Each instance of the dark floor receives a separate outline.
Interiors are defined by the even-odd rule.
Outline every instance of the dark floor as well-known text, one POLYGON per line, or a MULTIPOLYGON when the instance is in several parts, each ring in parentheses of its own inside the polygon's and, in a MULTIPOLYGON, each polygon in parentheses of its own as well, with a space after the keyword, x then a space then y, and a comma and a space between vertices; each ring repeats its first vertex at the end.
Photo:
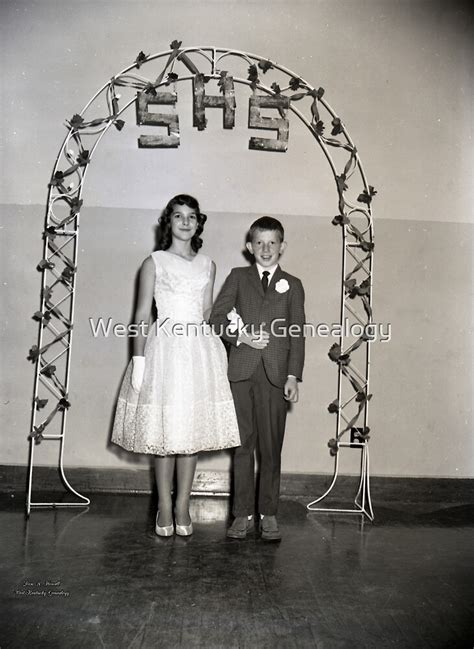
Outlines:
POLYGON ((3 495, 0 515, 2 592, 0 648, 69 649, 137 649, 177 647, 230 648, 270 648, 316 647, 320 649, 383 649, 387 647, 422 649, 472 649, 474 637, 473 507, 468 505, 426 506, 375 503, 376 524, 362 523, 359 516, 308 513, 302 502, 282 500, 279 519, 284 538, 280 544, 265 543, 255 537, 244 541, 225 540, 227 502, 213 497, 193 500, 195 532, 191 538, 160 539, 153 532, 154 506, 149 496, 94 495, 88 510, 34 510, 27 522, 23 515, 23 500, 3 495))

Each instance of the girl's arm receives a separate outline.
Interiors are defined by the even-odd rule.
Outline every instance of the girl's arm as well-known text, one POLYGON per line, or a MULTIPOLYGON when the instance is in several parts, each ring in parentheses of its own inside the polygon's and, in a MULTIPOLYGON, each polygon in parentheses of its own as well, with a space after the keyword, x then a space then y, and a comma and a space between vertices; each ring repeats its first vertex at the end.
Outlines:
POLYGON ((141 267, 139 279, 139 285, 137 305, 135 313, 134 323, 138 325, 138 334, 133 341, 133 356, 143 356, 146 339, 146 335, 144 335, 144 328, 149 326, 148 325, 152 304, 154 291, 155 275, 155 265, 151 255, 144 260, 141 267))
POLYGON ((211 264, 209 280, 205 290, 203 304, 203 317, 206 322, 209 318, 211 313, 213 302, 213 294, 214 286, 216 271, 216 267, 215 263, 211 259, 211 264))

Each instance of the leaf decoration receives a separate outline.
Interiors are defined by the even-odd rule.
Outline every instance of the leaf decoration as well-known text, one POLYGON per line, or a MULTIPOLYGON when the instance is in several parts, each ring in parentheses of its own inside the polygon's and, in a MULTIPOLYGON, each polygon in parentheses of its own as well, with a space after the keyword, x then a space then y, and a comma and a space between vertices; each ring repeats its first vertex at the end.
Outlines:
POLYGON ((121 131, 123 128, 125 124, 125 123, 122 119, 118 119, 114 121, 114 125, 118 131, 121 131))
POLYGON ((42 259, 38 264, 36 268, 39 272, 40 271, 47 269, 52 270, 55 266, 55 264, 45 259, 42 259))
POLYGON ((338 441, 334 438, 332 438, 328 441, 327 446, 329 447, 330 451, 330 455, 333 456, 337 455, 339 448, 338 441))
POLYGON ((300 87, 301 83, 301 79, 296 77, 293 77, 290 79, 289 86, 293 91, 296 90, 300 87))
POLYGON ((298 94, 291 95, 290 98, 291 101, 298 101, 302 99, 307 96, 307 93, 296 93, 298 94))
POLYGON ((167 74, 166 85, 168 85, 173 82, 177 81, 179 77, 178 74, 174 73, 175 72, 171 72, 167 74))
POLYGON ((36 321, 41 322, 44 320, 48 323, 51 319, 51 314, 47 312, 48 313, 44 313, 41 311, 36 311, 32 317, 32 319, 36 320, 36 321))
POLYGON ((61 277, 67 281, 69 282, 72 278, 74 274, 75 270, 75 269, 72 268, 68 266, 69 267, 64 268, 61 274, 61 277))
POLYGON ((343 174, 339 175, 341 176, 336 176, 336 181, 337 187, 340 193, 347 190, 349 188, 348 187, 345 181, 346 181, 346 176, 343 174))
POLYGON ((339 357, 341 353, 341 348, 339 344, 338 343, 334 343, 331 347, 328 353, 329 358, 333 361, 336 362, 339 357))
POLYGON ((50 185, 57 186, 63 183, 64 179, 64 174, 63 172, 58 170, 59 171, 56 171, 53 177, 50 182, 50 185))
POLYGON ((264 61, 259 61, 258 66, 262 71, 265 74, 268 70, 273 68, 273 64, 268 60, 264 61))
POLYGON ((368 278, 362 282, 361 283, 358 288, 358 295, 368 295, 370 292, 371 285, 370 278, 368 278))
POLYGON ((336 136, 342 133, 343 131, 342 124, 340 118, 336 117, 332 120, 332 122, 331 123, 333 127, 331 133, 331 135, 336 136))
POLYGON ((147 55, 145 55, 143 51, 140 51, 136 58, 135 63, 135 64, 138 70, 147 59, 147 55))
POLYGON ((323 121, 319 120, 318 120, 315 125, 315 129, 316 133, 320 136, 322 136, 325 128, 323 121))
POLYGON ((328 405, 328 409, 327 407, 329 413, 337 413, 339 410, 339 404, 337 400, 338 399, 336 399, 328 405))
POLYGON ((374 242, 369 242, 364 240, 360 240, 360 244, 359 244, 361 248, 364 252, 371 252, 373 251, 375 246, 374 242))
POLYGON ((53 292, 52 288, 46 285, 44 288, 43 292, 42 290, 42 295, 43 299, 47 301, 48 300, 52 297, 53 292))
POLYGON ((82 150, 79 154, 77 158, 77 163, 81 166, 83 166, 87 165, 90 161, 89 151, 87 150, 82 150))
POLYGON ((69 204, 71 208, 71 215, 74 216, 79 213, 80 210, 83 204, 83 200, 76 197, 72 198, 74 199, 70 199, 69 204))
POLYGON ((368 394, 363 390, 357 393, 356 397, 356 401, 360 403, 361 402, 369 402, 373 395, 372 394, 368 394))
POLYGON ((58 403, 58 409, 59 411, 63 411, 67 409, 71 406, 71 403, 65 398, 61 398, 58 403))
POLYGON ((370 439, 369 432, 370 434, 370 428, 366 426, 358 428, 351 427, 351 443, 353 442, 362 441, 363 443, 370 439))
POLYGON ((148 82, 145 87, 144 90, 145 94, 150 94, 148 95, 156 96, 157 95, 156 88, 154 84, 150 82, 148 82))
MULTIPOLYGON (((362 335, 363 340, 366 341, 373 342, 375 339, 375 334, 374 332, 370 332, 366 329, 373 323, 368 323, 364 328, 362 335)), ((369 314, 368 312, 368 317, 371 318, 371 313, 369 314)))
POLYGON ((182 41, 175 40, 172 41, 171 45, 170 43, 170 49, 177 50, 181 47, 182 43, 182 41))
POLYGON ((35 444, 40 444, 41 442, 44 438, 42 433, 43 433, 45 427, 43 424, 37 427, 34 427, 32 433, 30 433, 29 438, 35 441, 35 444))
POLYGON ((358 296, 362 296, 369 295, 371 286, 370 280, 368 277, 366 280, 362 281, 360 285, 358 286, 355 279, 351 279, 344 282, 344 284, 348 290, 349 297, 352 299, 358 296))
POLYGON ((281 94, 281 89, 278 83, 274 82, 271 84, 271 88, 274 92, 274 93, 278 95, 281 94))
POLYGON ((36 410, 40 410, 46 406, 48 402, 48 399, 41 399, 38 397, 36 397, 34 401, 35 402, 36 410))
POLYGON ((251 82, 250 87, 254 90, 256 90, 257 85, 259 82, 258 70, 256 65, 255 64, 251 64, 248 69, 248 80, 251 82))
POLYGON ((76 130, 82 127, 84 123, 84 120, 82 116, 78 114, 74 114, 72 118, 68 122, 71 128, 71 129, 76 130))
POLYGON ((373 186, 369 185, 369 186, 368 190, 364 189, 362 193, 358 196, 357 200, 362 203, 369 205, 370 205, 372 199, 377 193, 373 186))
POLYGON ((340 214, 335 216, 332 220, 332 224, 335 225, 345 225, 350 224, 350 219, 344 214, 340 214))
POLYGON ((346 353, 341 353, 341 347, 339 343, 334 343, 331 347, 328 353, 329 358, 334 362, 335 362, 342 366, 347 366, 350 362, 350 354, 346 353))
POLYGON ((222 71, 221 70, 219 79, 217 83, 221 93, 224 94, 225 88, 225 81, 227 77, 227 71, 222 71))
POLYGON ((29 353, 27 360, 34 362, 36 362, 39 356, 40 351, 37 345, 34 345, 30 348, 29 353))
POLYGON ((52 378, 56 370, 57 369, 55 365, 47 365, 46 367, 41 370, 41 373, 48 377, 48 378, 52 378))
POLYGON ((52 242, 55 240, 57 234, 56 227, 54 226, 48 226, 44 232, 43 233, 41 238, 46 239, 52 242))

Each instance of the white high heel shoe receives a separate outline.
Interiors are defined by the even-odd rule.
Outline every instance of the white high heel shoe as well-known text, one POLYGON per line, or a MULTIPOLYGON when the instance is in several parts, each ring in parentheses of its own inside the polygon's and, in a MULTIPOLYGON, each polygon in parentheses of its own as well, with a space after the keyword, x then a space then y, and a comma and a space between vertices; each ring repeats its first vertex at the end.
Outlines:
POLYGON ((167 537, 172 536, 174 532, 174 528, 173 524, 172 524, 168 526, 159 526, 158 523, 159 513, 159 509, 156 516, 155 527, 155 531, 158 536, 167 537))
POLYGON ((193 534, 193 526, 192 522, 188 525, 180 525, 176 523, 175 530, 176 534, 180 536, 189 536, 193 534))
POLYGON ((193 534, 193 526, 192 522, 188 525, 180 525, 176 524, 176 534, 180 536, 189 536, 193 534))

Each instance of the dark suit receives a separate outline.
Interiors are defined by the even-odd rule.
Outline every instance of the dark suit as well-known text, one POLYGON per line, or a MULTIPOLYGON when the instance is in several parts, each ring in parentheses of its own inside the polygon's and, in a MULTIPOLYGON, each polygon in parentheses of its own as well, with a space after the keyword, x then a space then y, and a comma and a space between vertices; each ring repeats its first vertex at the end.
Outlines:
POLYGON ((233 512, 236 517, 254 513, 254 452, 257 442, 260 450, 260 483, 258 503, 259 514, 274 515, 277 511, 280 482, 280 459, 285 427, 287 408, 283 390, 288 375, 293 375, 301 382, 304 360, 304 345, 303 326, 305 321, 304 304, 304 291, 300 280, 277 267, 265 293, 256 265, 242 268, 234 268, 228 276, 212 310, 210 322, 226 340, 232 343, 229 359, 228 375, 231 385, 237 414, 242 445, 235 450, 234 463, 234 501, 233 512), (244 324, 250 326, 254 325, 256 331, 265 322, 264 328, 270 335, 269 343, 263 350, 255 349, 243 343, 237 346, 236 342, 238 335, 225 330, 229 324, 227 316, 234 306, 244 324), (299 335, 289 335, 288 326, 298 325, 299 335))

